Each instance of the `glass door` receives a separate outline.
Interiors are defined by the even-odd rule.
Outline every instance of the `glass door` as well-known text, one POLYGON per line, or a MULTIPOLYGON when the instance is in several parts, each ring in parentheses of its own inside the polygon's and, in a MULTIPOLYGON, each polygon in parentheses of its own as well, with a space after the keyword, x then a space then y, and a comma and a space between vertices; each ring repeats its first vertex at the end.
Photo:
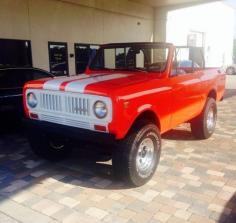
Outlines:
POLYGON ((55 75, 58 76, 60 76, 69 75, 68 62, 68 52, 67 43, 51 42, 48 43, 49 53, 49 58, 50 72, 55 75))
POLYGON ((75 59, 76 73, 79 74, 84 73, 86 69, 86 68, 89 64, 96 54, 99 47, 99 45, 93 44, 80 44, 76 43, 75 46, 75 59))

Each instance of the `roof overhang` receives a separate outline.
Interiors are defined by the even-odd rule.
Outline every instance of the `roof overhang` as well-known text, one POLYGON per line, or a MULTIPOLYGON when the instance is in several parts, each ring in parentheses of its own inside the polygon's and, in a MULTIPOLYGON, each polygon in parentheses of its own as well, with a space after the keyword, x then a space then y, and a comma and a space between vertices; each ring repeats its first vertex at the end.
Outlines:
POLYGON ((193 5, 207 3, 212 2, 216 2, 221 0, 128 0, 130 1, 147 5, 147 4, 153 7, 167 7, 185 5, 189 5, 187 6, 193 5))

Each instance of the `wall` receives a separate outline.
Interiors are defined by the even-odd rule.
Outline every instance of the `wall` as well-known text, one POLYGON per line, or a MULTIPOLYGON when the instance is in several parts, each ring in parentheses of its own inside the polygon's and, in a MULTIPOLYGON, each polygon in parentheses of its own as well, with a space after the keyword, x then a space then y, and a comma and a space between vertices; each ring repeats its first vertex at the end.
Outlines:
MULTIPOLYGON (((62 1, 56 0, 0 0, 0 38, 23 39, 31 40, 32 47, 33 65, 43 69, 49 70, 48 47, 48 41, 68 42, 68 53, 74 53, 74 43, 93 43, 98 44, 110 42, 145 41, 151 41, 153 32, 153 21, 154 13, 153 8, 122 0, 107 1, 109 0, 93 0, 89 1, 67 0, 62 1)), ((74 58, 69 58, 69 70, 70 74, 75 74, 75 63, 74 58)))

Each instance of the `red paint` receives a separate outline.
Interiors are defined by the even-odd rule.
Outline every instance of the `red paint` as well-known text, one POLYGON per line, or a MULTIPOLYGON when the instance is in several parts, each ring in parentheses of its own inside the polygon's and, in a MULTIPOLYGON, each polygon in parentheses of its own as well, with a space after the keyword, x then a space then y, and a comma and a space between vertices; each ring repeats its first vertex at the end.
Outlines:
POLYGON ((29 114, 29 115, 31 119, 37 119, 35 120, 39 119, 38 114, 32 113, 29 114))
POLYGON ((106 126, 96 125, 94 125, 94 129, 98 131, 106 132, 106 126))
MULTIPOLYGON (((158 121, 161 133, 163 133, 175 127, 180 124, 188 121, 200 114, 204 107, 208 94, 213 90, 216 94, 216 100, 218 101, 223 97, 225 86, 225 74, 219 74, 217 68, 198 69, 194 72, 171 77, 170 74, 172 67, 172 61, 174 49, 173 45, 170 49, 170 54, 166 69, 163 73, 144 73, 140 72, 116 71, 120 74, 123 73, 127 75, 127 77, 105 81, 87 85, 84 93, 89 94, 106 96, 112 98, 113 108, 113 118, 111 122, 108 126, 108 131, 116 136, 117 140, 124 138, 135 121, 143 112, 152 112, 158 121)), ((24 92, 24 103, 26 103, 25 91, 29 88, 42 88, 44 81, 34 81, 25 85, 24 92)), ((114 72, 104 71, 94 71, 87 69, 86 73, 91 75, 96 74, 114 74, 114 72)), ((60 89, 64 89, 64 86, 69 82, 65 82, 60 89)), ((26 115, 28 112, 25 105, 26 115)))

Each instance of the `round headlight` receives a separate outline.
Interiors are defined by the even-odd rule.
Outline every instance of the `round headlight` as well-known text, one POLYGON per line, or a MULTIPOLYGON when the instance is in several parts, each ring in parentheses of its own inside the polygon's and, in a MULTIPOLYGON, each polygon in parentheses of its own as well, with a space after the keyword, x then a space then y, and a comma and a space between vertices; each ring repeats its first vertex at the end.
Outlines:
POLYGON ((97 118, 101 119, 106 117, 108 112, 107 107, 105 103, 101 101, 96 101, 98 102, 95 102, 93 109, 94 107, 94 114, 95 114, 97 118))
POLYGON ((28 93, 27 96, 27 104, 28 104, 30 108, 35 108, 37 106, 38 102, 35 94, 31 92, 32 93, 28 93))

